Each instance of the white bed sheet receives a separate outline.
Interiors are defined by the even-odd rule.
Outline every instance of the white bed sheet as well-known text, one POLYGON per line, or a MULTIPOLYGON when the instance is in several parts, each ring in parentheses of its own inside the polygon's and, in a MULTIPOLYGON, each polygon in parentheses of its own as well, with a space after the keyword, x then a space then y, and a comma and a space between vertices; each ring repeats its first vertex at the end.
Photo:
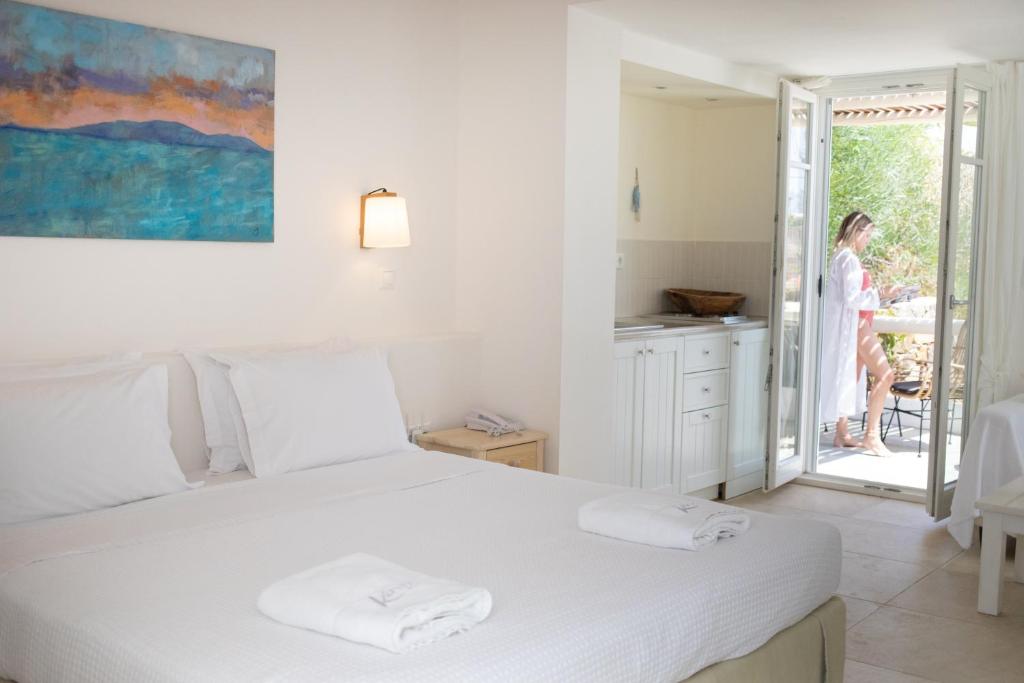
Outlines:
POLYGON ((678 681, 717 661, 747 654, 827 600, 838 585, 841 555, 838 531, 819 521, 754 514, 750 532, 701 553, 648 547, 584 533, 576 528, 577 507, 618 488, 431 452, 411 452, 264 479, 238 481, 99 512, 0 529, 0 676, 28 683, 35 681, 452 681, 678 681), (259 614, 255 601, 262 588, 284 576, 355 551, 368 552, 428 574, 488 588, 495 598, 492 616, 471 631, 402 656, 279 624, 259 614))

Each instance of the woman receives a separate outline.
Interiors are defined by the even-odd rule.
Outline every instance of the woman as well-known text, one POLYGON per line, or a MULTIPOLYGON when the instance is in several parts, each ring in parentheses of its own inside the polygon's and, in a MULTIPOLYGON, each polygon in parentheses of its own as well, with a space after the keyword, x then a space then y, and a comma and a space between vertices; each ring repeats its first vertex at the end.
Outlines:
MULTIPOLYGON (((876 227, 865 213, 857 211, 848 215, 841 224, 836 240, 836 251, 831 262, 825 296, 821 374, 821 421, 836 423, 834 443, 837 447, 860 446, 873 455, 886 456, 891 454, 881 439, 879 429, 880 417, 894 377, 881 344, 872 328, 873 312, 879 308, 880 292, 871 286, 870 277, 863 268, 857 255, 866 247, 876 227), (875 379, 867 403, 867 431, 862 442, 858 443, 849 433, 848 417, 864 410, 861 380, 865 366, 875 379)), ((892 296, 897 287, 887 287, 881 292, 881 296, 892 296)))

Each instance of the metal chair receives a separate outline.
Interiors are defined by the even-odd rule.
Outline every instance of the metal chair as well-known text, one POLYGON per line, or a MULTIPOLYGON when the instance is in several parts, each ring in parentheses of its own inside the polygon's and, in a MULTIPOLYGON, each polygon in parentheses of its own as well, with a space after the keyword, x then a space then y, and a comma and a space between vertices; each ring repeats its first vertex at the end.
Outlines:
MULTIPOLYGON (((904 436, 901 415, 906 415, 917 418, 919 435, 917 456, 921 457, 923 449, 923 425, 932 399, 933 353, 934 342, 920 345, 912 364, 917 368, 911 372, 917 377, 908 376, 895 382, 890 389, 895 404, 885 430, 887 436, 895 417, 900 436, 904 436), (903 408, 900 404, 901 399, 917 400, 920 404, 918 410, 903 408)), ((951 354, 951 363, 950 384, 948 392, 950 417, 949 440, 952 441, 952 431, 956 415, 955 401, 963 401, 965 386, 966 338, 967 327, 966 322, 958 332, 951 354)))

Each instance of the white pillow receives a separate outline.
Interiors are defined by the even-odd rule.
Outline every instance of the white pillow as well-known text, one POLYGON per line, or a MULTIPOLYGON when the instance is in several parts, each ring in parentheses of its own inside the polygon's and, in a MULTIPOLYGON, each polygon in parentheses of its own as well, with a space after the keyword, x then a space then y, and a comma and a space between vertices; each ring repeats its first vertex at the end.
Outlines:
POLYGON ((48 377, 0 382, 0 523, 9 524, 92 510, 190 489, 171 449, 168 419, 168 382, 166 365, 151 365, 64 377, 48 377))
POLYGON ((290 354, 256 357, 213 353, 214 358, 230 366, 230 379, 236 393, 247 432, 253 466, 252 473, 258 477, 361 459, 414 448, 408 441, 392 378, 384 355, 375 348, 343 353, 290 354))
MULTIPOLYGON (((183 353, 196 378, 206 443, 209 450, 209 473, 220 474, 244 468, 253 469, 246 430, 240 407, 228 375, 229 367, 215 359, 208 351, 191 350, 183 353)), ((348 351, 351 347, 351 342, 346 336, 330 339, 315 347, 307 347, 271 350, 246 350, 223 352, 234 357, 254 357, 278 354, 307 353, 322 351, 348 351)))
POLYGON ((206 442, 209 452, 209 473, 214 474, 222 474, 246 467, 247 463, 241 452, 231 409, 240 413, 235 396, 228 377, 228 367, 215 360, 207 353, 193 352, 184 352, 185 357, 195 375, 206 442))
POLYGON ((30 361, 19 363, 0 365, 0 381, 7 381, 45 378, 68 377, 93 374, 107 370, 127 367, 138 364, 142 356, 138 351, 120 354, 113 354, 106 356, 65 361, 30 361))

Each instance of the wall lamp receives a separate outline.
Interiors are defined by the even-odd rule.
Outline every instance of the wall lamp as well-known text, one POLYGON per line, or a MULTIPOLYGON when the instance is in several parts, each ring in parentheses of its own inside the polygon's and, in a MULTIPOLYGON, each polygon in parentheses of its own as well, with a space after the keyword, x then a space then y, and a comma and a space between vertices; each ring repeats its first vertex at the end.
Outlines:
POLYGON ((405 247, 411 244, 406 203, 405 199, 393 192, 389 192, 384 188, 379 188, 361 196, 360 243, 361 248, 382 248, 405 247))

